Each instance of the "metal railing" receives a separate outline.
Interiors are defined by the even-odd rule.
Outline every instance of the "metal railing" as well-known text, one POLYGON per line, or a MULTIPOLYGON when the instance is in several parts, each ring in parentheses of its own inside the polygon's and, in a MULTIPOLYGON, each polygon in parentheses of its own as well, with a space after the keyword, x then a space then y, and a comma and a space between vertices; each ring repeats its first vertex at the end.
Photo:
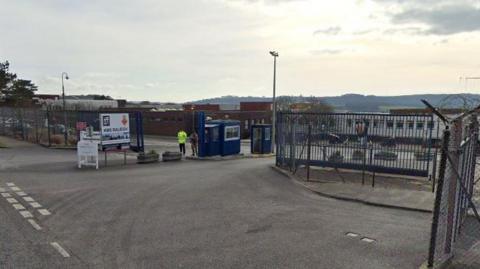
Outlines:
POLYGON ((277 120, 277 136, 276 161, 278 166, 288 167, 294 172, 299 165, 330 167, 376 172, 426 177, 435 173, 436 146, 440 140, 437 134, 440 124, 430 115, 401 115, 358 113, 279 113, 277 120))

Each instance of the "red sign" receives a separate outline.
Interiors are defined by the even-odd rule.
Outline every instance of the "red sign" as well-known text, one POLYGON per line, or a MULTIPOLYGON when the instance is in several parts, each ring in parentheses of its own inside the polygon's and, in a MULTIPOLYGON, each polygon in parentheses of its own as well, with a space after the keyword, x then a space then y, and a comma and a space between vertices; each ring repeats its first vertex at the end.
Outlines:
POLYGON ((77 131, 85 130, 87 126, 87 123, 85 122, 76 122, 76 127, 77 131))

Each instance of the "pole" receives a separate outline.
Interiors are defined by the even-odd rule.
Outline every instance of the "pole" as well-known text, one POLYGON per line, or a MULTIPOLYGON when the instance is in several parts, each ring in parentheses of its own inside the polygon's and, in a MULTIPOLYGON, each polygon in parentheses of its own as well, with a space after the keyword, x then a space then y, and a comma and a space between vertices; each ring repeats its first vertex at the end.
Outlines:
POLYGON ((67 129, 67 121, 66 104, 65 98, 64 81, 64 74, 66 73, 62 73, 62 93, 63 105, 64 123, 64 143, 66 147, 67 145, 68 136, 67 129))
POLYGON ((272 151, 275 152, 276 152, 276 147, 275 149, 276 141, 276 58, 279 56, 273 55, 274 59, 274 63, 273 80, 273 95, 272 106, 273 111, 272 116, 272 151))

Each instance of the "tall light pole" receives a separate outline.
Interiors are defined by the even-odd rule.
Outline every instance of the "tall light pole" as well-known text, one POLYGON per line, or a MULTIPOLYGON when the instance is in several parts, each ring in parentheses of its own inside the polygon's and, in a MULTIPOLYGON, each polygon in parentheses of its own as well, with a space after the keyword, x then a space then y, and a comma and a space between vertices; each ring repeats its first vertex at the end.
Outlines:
POLYGON ((272 106, 273 104, 272 111, 273 109, 272 118, 272 151, 275 152, 276 139, 276 61, 278 56, 279 58, 279 53, 275 51, 270 51, 270 56, 271 54, 274 58, 274 62, 273 79, 273 91, 272 106))
POLYGON ((67 145, 68 138, 67 123, 66 103, 65 98, 64 79, 64 78, 67 80, 70 78, 66 72, 62 72, 61 76, 62 80, 62 93, 63 105, 64 123, 64 144, 67 145))

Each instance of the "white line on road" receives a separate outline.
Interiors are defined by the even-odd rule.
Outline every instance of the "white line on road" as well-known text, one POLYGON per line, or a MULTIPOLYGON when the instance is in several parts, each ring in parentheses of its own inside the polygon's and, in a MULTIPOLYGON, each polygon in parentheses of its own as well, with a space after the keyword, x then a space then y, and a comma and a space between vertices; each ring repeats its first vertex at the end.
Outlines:
POLYGON ((23 210, 26 208, 21 204, 12 204, 13 207, 17 210, 23 210))
POLYGON ((32 197, 28 196, 22 198, 27 202, 34 202, 35 201, 32 197))
POLYGON ((29 204, 34 208, 39 208, 43 206, 37 202, 33 202, 29 204))
POLYGON ((14 198, 7 198, 6 200, 10 203, 18 203, 18 201, 14 198))
POLYGON ((32 225, 34 229, 38 230, 42 230, 41 225, 40 227, 36 221, 32 219, 28 219, 28 222, 32 225))
POLYGON ((21 191, 20 192, 16 192, 17 195, 20 196, 26 196, 27 194, 25 192, 21 191))
POLYGON ((15 184, 11 182, 9 182, 8 181, 7 186, 15 186, 15 184))
POLYGON ((8 193, 1 193, 2 197, 7 198, 7 197, 11 197, 12 196, 8 193))
POLYGON ((70 257, 69 253, 64 249, 56 242, 51 242, 53 243, 50 243, 52 247, 56 249, 62 256, 66 258, 70 257))
POLYGON ((38 212, 43 215, 45 216, 50 215, 52 214, 46 209, 39 209, 38 212))
POLYGON ((370 239, 370 238, 365 237, 360 240, 368 243, 376 242, 375 241, 374 239, 370 239))
POLYGON ((13 191, 21 191, 21 189, 17 187, 11 187, 9 188, 13 191))
POLYGON ((28 211, 19 211, 20 214, 25 218, 33 218, 33 215, 28 211))
POLYGON ((347 236, 352 237, 357 237, 360 235, 355 233, 350 232, 346 234, 347 236))

